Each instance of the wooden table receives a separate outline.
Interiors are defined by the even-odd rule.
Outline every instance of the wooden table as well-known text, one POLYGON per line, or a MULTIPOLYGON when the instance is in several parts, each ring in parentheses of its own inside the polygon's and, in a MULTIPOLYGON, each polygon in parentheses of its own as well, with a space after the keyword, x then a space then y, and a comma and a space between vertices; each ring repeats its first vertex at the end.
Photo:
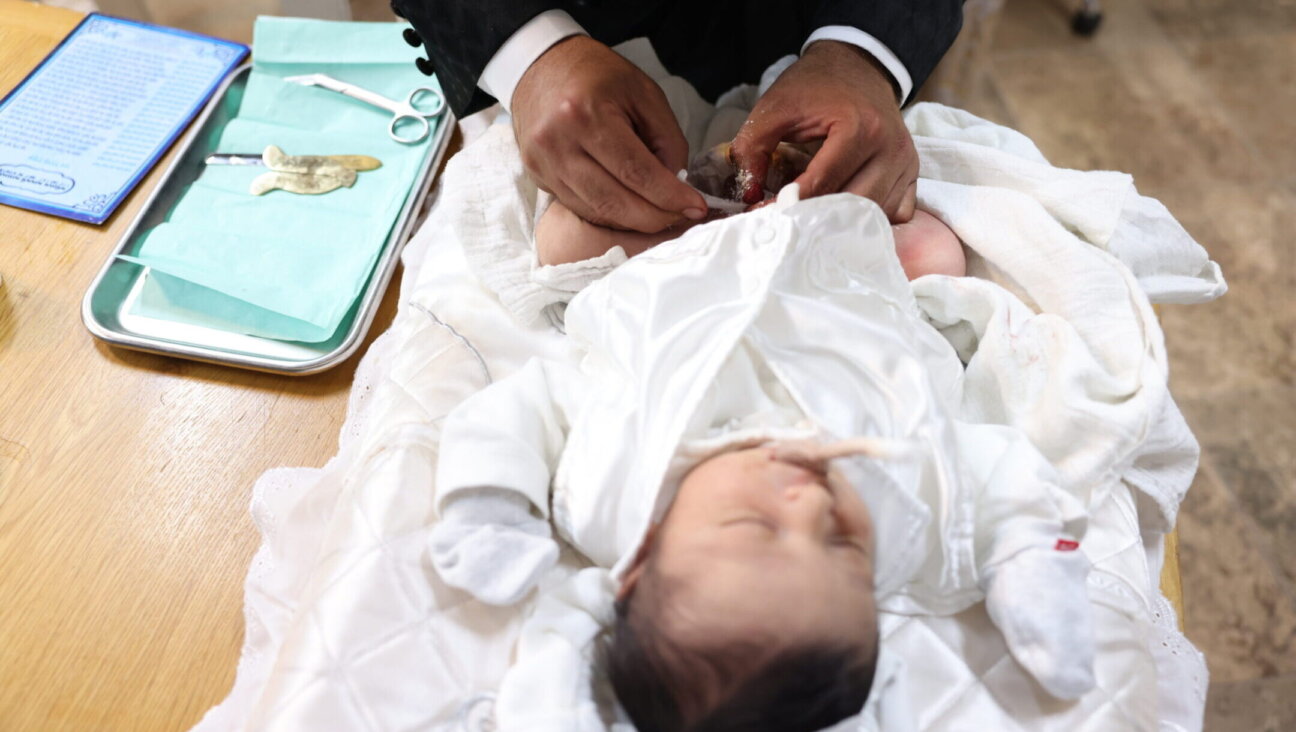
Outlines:
MULTIPOLYGON (((168 163, 163 161, 102 228, 0 205, 0 542, 0 730, 183 730, 194 724, 232 685, 243 635, 242 582, 260 537, 247 512, 252 483, 263 470, 278 465, 320 466, 334 453, 357 357, 321 375, 297 378, 256 373, 110 348, 92 338, 80 321, 82 295, 168 163)), ((13 87, 80 21, 78 13, 11 0, 0 0, 0 96, 13 87)), ((369 337, 390 325, 398 287, 393 283, 369 337)))

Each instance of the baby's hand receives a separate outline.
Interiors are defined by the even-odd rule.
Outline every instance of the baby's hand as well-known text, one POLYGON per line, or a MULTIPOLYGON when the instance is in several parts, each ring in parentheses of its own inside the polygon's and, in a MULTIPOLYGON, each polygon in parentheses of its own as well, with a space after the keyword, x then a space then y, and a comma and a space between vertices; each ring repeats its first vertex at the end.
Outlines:
POLYGON ((531 513, 529 501, 521 494, 504 489, 483 488, 465 491, 450 498, 429 538, 431 560, 443 582, 465 591, 484 603, 497 606, 510 606, 521 600, 557 562, 559 550, 547 521, 531 513))
MULTIPOLYGON (((986 608, 992 620, 1001 631, 1012 656, 1052 696, 1066 700, 1078 699, 1096 686, 1094 667, 1095 644, 1093 610, 1088 596, 1086 580, 1091 564, 1080 550, 1026 549, 987 571, 986 608)), ((1059 548, 1068 546, 1059 541, 1059 548)))

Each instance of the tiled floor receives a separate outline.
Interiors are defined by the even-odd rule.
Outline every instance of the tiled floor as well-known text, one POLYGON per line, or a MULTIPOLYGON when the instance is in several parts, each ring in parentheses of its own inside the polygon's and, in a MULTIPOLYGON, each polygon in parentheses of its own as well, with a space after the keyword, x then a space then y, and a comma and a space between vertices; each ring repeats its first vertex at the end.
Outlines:
MULTIPOLYGON (((1207 655, 1212 673, 1207 730, 1296 730, 1296 293, 1296 267, 1289 261, 1296 232, 1296 0, 1103 0, 1106 19, 1093 39, 1070 34, 1065 0, 1008 0, 998 22, 986 72, 964 104, 977 113, 1026 132, 1057 165, 1131 172, 1141 192, 1161 199, 1222 265, 1232 290, 1216 304, 1163 308, 1175 395, 1203 445, 1202 468, 1179 521, 1188 634, 1207 655)), ((351 0, 357 20, 391 19, 387 0, 351 0)))
POLYGON ((1232 290, 1210 305, 1163 308, 1163 318, 1172 365, 1172 389, 1203 446, 1202 467, 1179 520, 1187 634, 1207 655, 1212 674, 1207 730, 1296 730, 1296 272, 1289 263, 1296 231, 1296 37, 1296 3, 1291 0, 1104 0, 1105 22, 1093 39, 1072 37, 1062 4, 1048 0, 1008 0, 999 21, 986 80, 966 104, 981 114, 1024 131, 1056 164, 1085 168, 1111 168, 1132 173, 1141 192, 1160 198, 1223 267, 1232 290))

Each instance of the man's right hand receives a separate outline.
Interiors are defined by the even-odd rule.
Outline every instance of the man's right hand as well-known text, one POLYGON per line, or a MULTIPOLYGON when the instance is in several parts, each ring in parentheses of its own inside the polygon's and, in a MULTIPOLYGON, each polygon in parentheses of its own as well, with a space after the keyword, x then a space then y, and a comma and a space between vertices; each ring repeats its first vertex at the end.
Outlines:
POLYGON ((687 219, 702 219, 706 214, 706 205, 699 193, 677 179, 674 172, 686 167, 688 154, 686 141, 660 87, 643 72, 600 42, 584 36, 572 36, 552 46, 531 65, 516 87, 512 101, 513 124, 524 164, 543 189, 550 191, 581 218, 601 226, 655 233, 687 219))

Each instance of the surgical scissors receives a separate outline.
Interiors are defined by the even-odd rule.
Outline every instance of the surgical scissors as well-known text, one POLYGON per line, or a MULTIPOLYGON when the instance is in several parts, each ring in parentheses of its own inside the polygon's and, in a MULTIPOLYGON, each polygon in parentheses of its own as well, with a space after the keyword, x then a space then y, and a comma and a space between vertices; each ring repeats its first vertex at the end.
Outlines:
POLYGON ((321 73, 287 77, 283 80, 307 86, 317 86, 346 95, 390 112, 394 115, 388 129, 389 134, 393 140, 407 144, 417 143, 426 138, 430 131, 429 119, 439 116, 445 109, 445 100, 441 93, 432 88, 420 87, 412 89, 404 102, 396 102, 379 94, 321 73), (419 127, 416 135, 402 137, 397 128, 407 121, 414 121, 419 127), (435 101, 431 109, 426 110, 418 106, 422 94, 431 94, 435 101))

